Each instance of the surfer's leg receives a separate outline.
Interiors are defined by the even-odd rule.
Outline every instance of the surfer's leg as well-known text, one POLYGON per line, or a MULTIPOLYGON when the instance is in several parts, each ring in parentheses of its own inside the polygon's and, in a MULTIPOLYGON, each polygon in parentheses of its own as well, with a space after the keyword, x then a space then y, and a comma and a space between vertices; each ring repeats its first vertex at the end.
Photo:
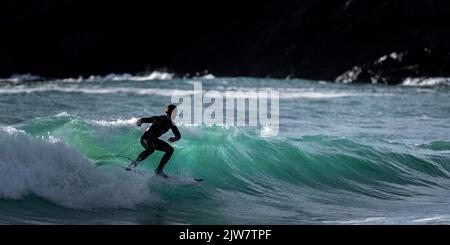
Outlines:
POLYGON ((154 152, 154 148, 152 144, 148 142, 148 140, 144 138, 141 138, 141 145, 146 149, 142 152, 141 152, 139 156, 133 161, 131 165, 132 165, 135 167, 142 161, 144 160, 150 155, 154 152))
POLYGON ((161 160, 159 165, 158 166, 155 171, 158 174, 162 174, 162 171, 164 167, 171 157, 174 151, 173 147, 171 146, 166 142, 159 139, 157 139, 155 143, 155 148, 156 150, 165 152, 165 153, 161 160))

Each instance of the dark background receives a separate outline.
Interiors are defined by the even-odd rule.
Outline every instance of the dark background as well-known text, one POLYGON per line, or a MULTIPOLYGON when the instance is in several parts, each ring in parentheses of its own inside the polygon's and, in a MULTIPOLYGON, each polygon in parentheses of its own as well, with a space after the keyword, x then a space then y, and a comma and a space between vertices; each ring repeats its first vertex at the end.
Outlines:
MULTIPOLYGON (((401 76, 417 75, 436 76, 449 75, 448 58, 450 47, 450 1, 436 0, 334 0, 220 1, 175 1, 171 0, 149 1, 108 1, 90 0, 80 1, 70 0, 48 1, 8 1, 0 1, 0 77, 6 77, 16 73, 30 73, 46 77, 72 77, 112 73, 134 73, 164 68, 178 74, 193 74, 207 70, 217 76, 297 77, 332 80, 355 65, 369 65, 381 56, 394 52, 418 52, 411 62, 421 67, 434 63, 427 68, 417 69, 401 76), (431 49, 434 56, 429 58, 431 49), (425 54, 419 53, 426 49, 425 54)), ((393 66, 381 68, 386 76, 392 73, 393 66)))
POLYGON ((98 225, 35 225, 9 226, 5 225, 0 227, 0 234, 5 242, 46 242, 46 244, 58 244, 71 242, 76 243, 118 243, 125 244, 137 242, 143 244, 233 244, 247 244, 251 243, 262 244, 315 244, 319 243, 334 244, 338 243, 353 244, 382 243, 409 243, 413 242, 428 243, 448 243, 449 225, 443 225, 368 225, 318 225, 314 226, 300 225, 196 225, 107 225, 102 226, 98 225), (271 230, 269 239, 255 239, 251 238, 231 241, 222 239, 225 230, 271 230), (210 243, 203 240, 179 240, 180 233, 187 230, 197 232, 213 232, 222 236, 214 237, 210 243))

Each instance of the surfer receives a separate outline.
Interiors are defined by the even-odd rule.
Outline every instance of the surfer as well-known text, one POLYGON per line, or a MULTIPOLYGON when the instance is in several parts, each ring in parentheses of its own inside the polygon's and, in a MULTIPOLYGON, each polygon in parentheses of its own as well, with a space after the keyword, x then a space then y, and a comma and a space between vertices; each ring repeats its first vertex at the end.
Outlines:
POLYGON ((135 167, 150 155, 156 150, 165 152, 158 166, 155 170, 155 174, 164 177, 168 177, 163 171, 163 169, 167 162, 168 162, 174 151, 173 147, 163 140, 159 139, 160 136, 164 134, 170 129, 171 129, 175 136, 168 139, 170 143, 177 141, 182 137, 178 129, 175 125, 173 121, 176 115, 176 106, 172 104, 165 107, 165 115, 149 117, 150 118, 142 118, 137 120, 136 124, 139 128, 143 123, 153 123, 146 130, 142 136, 140 142, 145 149, 130 165, 130 167, 135 167))

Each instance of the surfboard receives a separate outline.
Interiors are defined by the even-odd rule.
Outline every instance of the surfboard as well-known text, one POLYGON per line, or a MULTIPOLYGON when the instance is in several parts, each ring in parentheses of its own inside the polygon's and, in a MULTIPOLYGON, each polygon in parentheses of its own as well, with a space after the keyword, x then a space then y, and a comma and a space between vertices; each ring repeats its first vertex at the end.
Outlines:
POLYGON ((177 184, 186 184, 199 183, 203 181, 205 180, 202 178, 193 178, 177 176, 169 176, 165 177, 157 175, 156 175, 152 172, 147 171, 139 169, 128 167, 121 167, 126 171, 148 176, 153 179, 159 179, 166 182, 177 184))

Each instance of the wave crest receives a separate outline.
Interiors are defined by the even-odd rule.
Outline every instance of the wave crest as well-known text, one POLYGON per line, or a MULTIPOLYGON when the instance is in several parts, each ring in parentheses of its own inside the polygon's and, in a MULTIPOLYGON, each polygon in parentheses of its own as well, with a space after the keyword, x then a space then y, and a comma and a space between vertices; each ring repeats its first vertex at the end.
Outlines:
POLYGON ((143 176, 131 175, 120 169, 112 168, 106 171, 95 166, 82 154, 76 150, 60 142, 48 142, 30 137, 24 133, 18 131, 12 134, 6 129, 0 127, 0 197, 4 199, 21 199, 29 195, 36 195, 52 202, 66 207, 78 209, 107 208, 115 208, 122 207, 131 208, 157 200, 157 198, 148 191, 149 180, 143 176))

